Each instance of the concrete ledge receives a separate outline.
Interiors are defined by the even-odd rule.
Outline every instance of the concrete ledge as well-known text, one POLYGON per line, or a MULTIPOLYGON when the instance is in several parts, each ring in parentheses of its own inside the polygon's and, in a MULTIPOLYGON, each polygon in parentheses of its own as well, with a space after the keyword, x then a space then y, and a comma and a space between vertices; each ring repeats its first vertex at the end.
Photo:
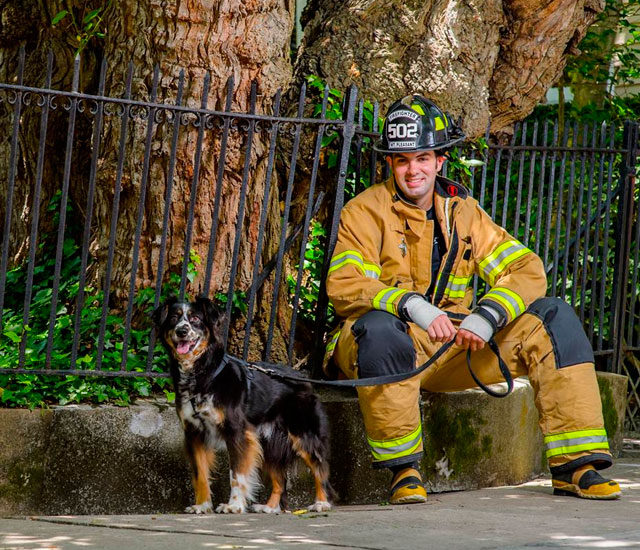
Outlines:
MULTIPOLYGON (((48 514, 126 514, 181 512, 192 500, 190 476, 182 450, 182 433, 173 407, 167 404, 146 402, 129 408, 74 406, 35 411, 0 409, 0 515, 48 514)), ((533 392, 527 380, 519 379, 512 395, 505 399, 495 399, 478 390, 441 394, 423 394, 422 410, 426 449, 422 464, 429 491, 436 492, 521 483, 540 473, 544 467, 541 435, 538 428, 538 415, 533 402, 533 392)), ((332 451, 331 480, 343 504, 384 502, 388 496, 389 472, 371 469, 368 449, 355 391, 320 391, 330 419, 332 451)), ((600 381, 606 420, 616 452, 621 445, 627 377, 607 374, 600 381)), ((300 465, 289 476, 289 506, 298 507, 310 503, 314 485, 305 467, 300 465)), ((214 503, 228 499, 228 467, 225 453, 221 453, 218 470, 213 479, 214 503)))

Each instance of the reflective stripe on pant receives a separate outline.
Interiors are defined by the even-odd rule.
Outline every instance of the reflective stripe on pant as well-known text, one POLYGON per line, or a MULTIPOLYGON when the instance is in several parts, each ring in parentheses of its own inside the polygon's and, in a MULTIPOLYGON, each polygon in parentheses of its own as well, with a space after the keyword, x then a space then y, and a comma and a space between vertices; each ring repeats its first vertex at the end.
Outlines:
MULTIPOLYGON (((553 474, 591 461, 598 468, 610 465, 611 457, 604 427, 599 393, 590 345, 573 310, 562 301, 552 298, 543 298, 533 303, 523 315, 498 332, 495 339, 500 348, 502 357, 514 376, 528 375, 534 391, 536 405, 540 414, 540 426, 545 437, 545 452, 553 474)), ((419 425, 420 415, 418 404, 419 388, 431 391, 458 391, 476 386, 466 367, 466 352, 455 346, 420 376, 398 384, 358 389, 360 404, 368 437, 374 440, 389 440, 405 436, 419 425)), ((390 342, 395 341, 393 333, 371 339, 373 350, 361 351, 351 323, 347 322, 338 341, 335 358, 338 365, 349 378, 358 376, 358 356, 376 356, 384 353, 390 342)), ((485 384, 502 381, 495 356, 486 345, 483 350, 472 354, 473 369, 485 384)), ((441 344, 432 343, 425 331, 410 323, 406 329, 416 352, 414 366, 423 364, 441 344)))
MULTIPOLYGON (((413 462, 421 456, 423 449, 419 402, 419 379, 417 377, 396 384, 357 388, 360 406, 371 451, 374 467, 384 467, 413 462)), ((334 357, 349 378, 363 378, 411 371, 415 367, 416 357, 415 345, 408 333, 409 326, 392 314, 380 311, 371 311, 357 320, 347 321, 340 334, 334 357)))

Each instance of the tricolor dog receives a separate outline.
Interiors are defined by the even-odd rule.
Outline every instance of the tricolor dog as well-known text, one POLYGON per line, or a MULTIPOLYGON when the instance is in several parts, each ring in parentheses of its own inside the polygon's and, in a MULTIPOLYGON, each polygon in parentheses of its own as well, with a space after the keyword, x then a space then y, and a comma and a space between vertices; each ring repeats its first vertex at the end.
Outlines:
POLYGON ((328 480, 329 473, 328 456, 329 451, 327 419, 317 398, 308 384, 283 382, 258 371, 248 369, 236 361, 225 359, 221 333, 224 317, 208 298, 200 298, 193 302, 180 302, 173 297, 154 312, 154 321, 160 337, 169 353, 171 373, 175 389, 177 413, 184 429, 186 452, 192 468, 195 503, 185 510, 191 513, 208 513, 213 511, 210 487, 210 473, 215 464, 215 449, 226 448, 229 455, 231 488, 229 502, 221 504, 214 510, 219 513, 242 513, 249 510, 266 513, 279 513, 286 508, 286 469, 298 456, 308 465, 315 479, 315 502, 309 509, 316 511, 330 510, 333 491, 328 480), (251 504, 260 478, 260 466, 271 480, 272 492, 266 504, 251 504))

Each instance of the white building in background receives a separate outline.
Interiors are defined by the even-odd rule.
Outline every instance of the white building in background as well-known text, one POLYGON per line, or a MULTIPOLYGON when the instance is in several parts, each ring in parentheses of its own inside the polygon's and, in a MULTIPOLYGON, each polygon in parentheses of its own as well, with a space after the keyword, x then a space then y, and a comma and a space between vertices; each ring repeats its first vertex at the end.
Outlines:
MULTIPOLYGON (((634 81, 615 85, 612 83, 610 84, 611 88, 610 93, 622 97, 627 95, 640 94, 640 79, 634 81)), ((546 104, 557 104, 559 101, 559 91, 558 87, 552 87, 547 91, 546 100, 546 104)), ((632 37, 626 29, 622 29, 616 35, 614 42, 618 46, 623 44, 632 37)), ((609 74, 613 75, 616 70, 621 65, 621 61, 617 57, 613 57, 611 64, 609 74)), ((573 93, 570 87, 564 87, 564 93, 565 101, 570 102, 574 98, 573 93)), ((640 26, 640 14, 628 18, 631 22, 640 26)))

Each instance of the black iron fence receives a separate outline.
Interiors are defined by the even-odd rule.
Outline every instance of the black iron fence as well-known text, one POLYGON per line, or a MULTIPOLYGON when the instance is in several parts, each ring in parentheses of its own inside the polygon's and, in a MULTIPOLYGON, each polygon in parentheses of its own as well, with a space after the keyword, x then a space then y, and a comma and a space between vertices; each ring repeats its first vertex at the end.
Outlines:
MULTIPOLYGON (((53 90, 51 85, 52 57, 42 82, 24 82, 24 52, 13 80, 0 84, 0 131, 10 138, 0 144, 3 228, 0 261, 0 367, 15 373, 166 377, 166 360, 150 328, 149 314, 168 293, 186 297, 204 292, 226 311, 225 339, 229 352, 246 359, 312 366, 321 355, 332 313, 322 288, 343 202, 363 187, 387 177, 384 162, 370 149, 379 127, 378 106, 359 99, 355 87, 344 94, 314 85, 302 88, 292 113, 281 114, 281 96, 260 98, 257 83, 252 85, 246 111, 233 108, 239 92, 229 79, 224 97, 214 109, 207 105, 211 81, 207 75, 196 104, 184 100, 185 80, 181 73, 173 96, 159 100, 160 72, 139 76, 130 65, 120 95, 105 96, 106 63, 95 90, 79 90, 79 64, 76 60, 72 90, 53 90), (146 97, 132 97, 134 79, 148 83, 146 97)), ((549 277, 549 294, 564 297, 578 312, 593 344, 599 368, 629 375, 631 383, 627 411, 629 427, 638 430, 640 367, 633 353, 640 350, 639 249, 638 191, 635 185, 639 125, 585 124, 544 120, 518 124, 506 143, 495 143, 489 135, 455 152, 444 171, 466 184, 488 213, 543 258, 549 277)), ((474 281, 479 294, 484 291, 482 282, 474 281)))

